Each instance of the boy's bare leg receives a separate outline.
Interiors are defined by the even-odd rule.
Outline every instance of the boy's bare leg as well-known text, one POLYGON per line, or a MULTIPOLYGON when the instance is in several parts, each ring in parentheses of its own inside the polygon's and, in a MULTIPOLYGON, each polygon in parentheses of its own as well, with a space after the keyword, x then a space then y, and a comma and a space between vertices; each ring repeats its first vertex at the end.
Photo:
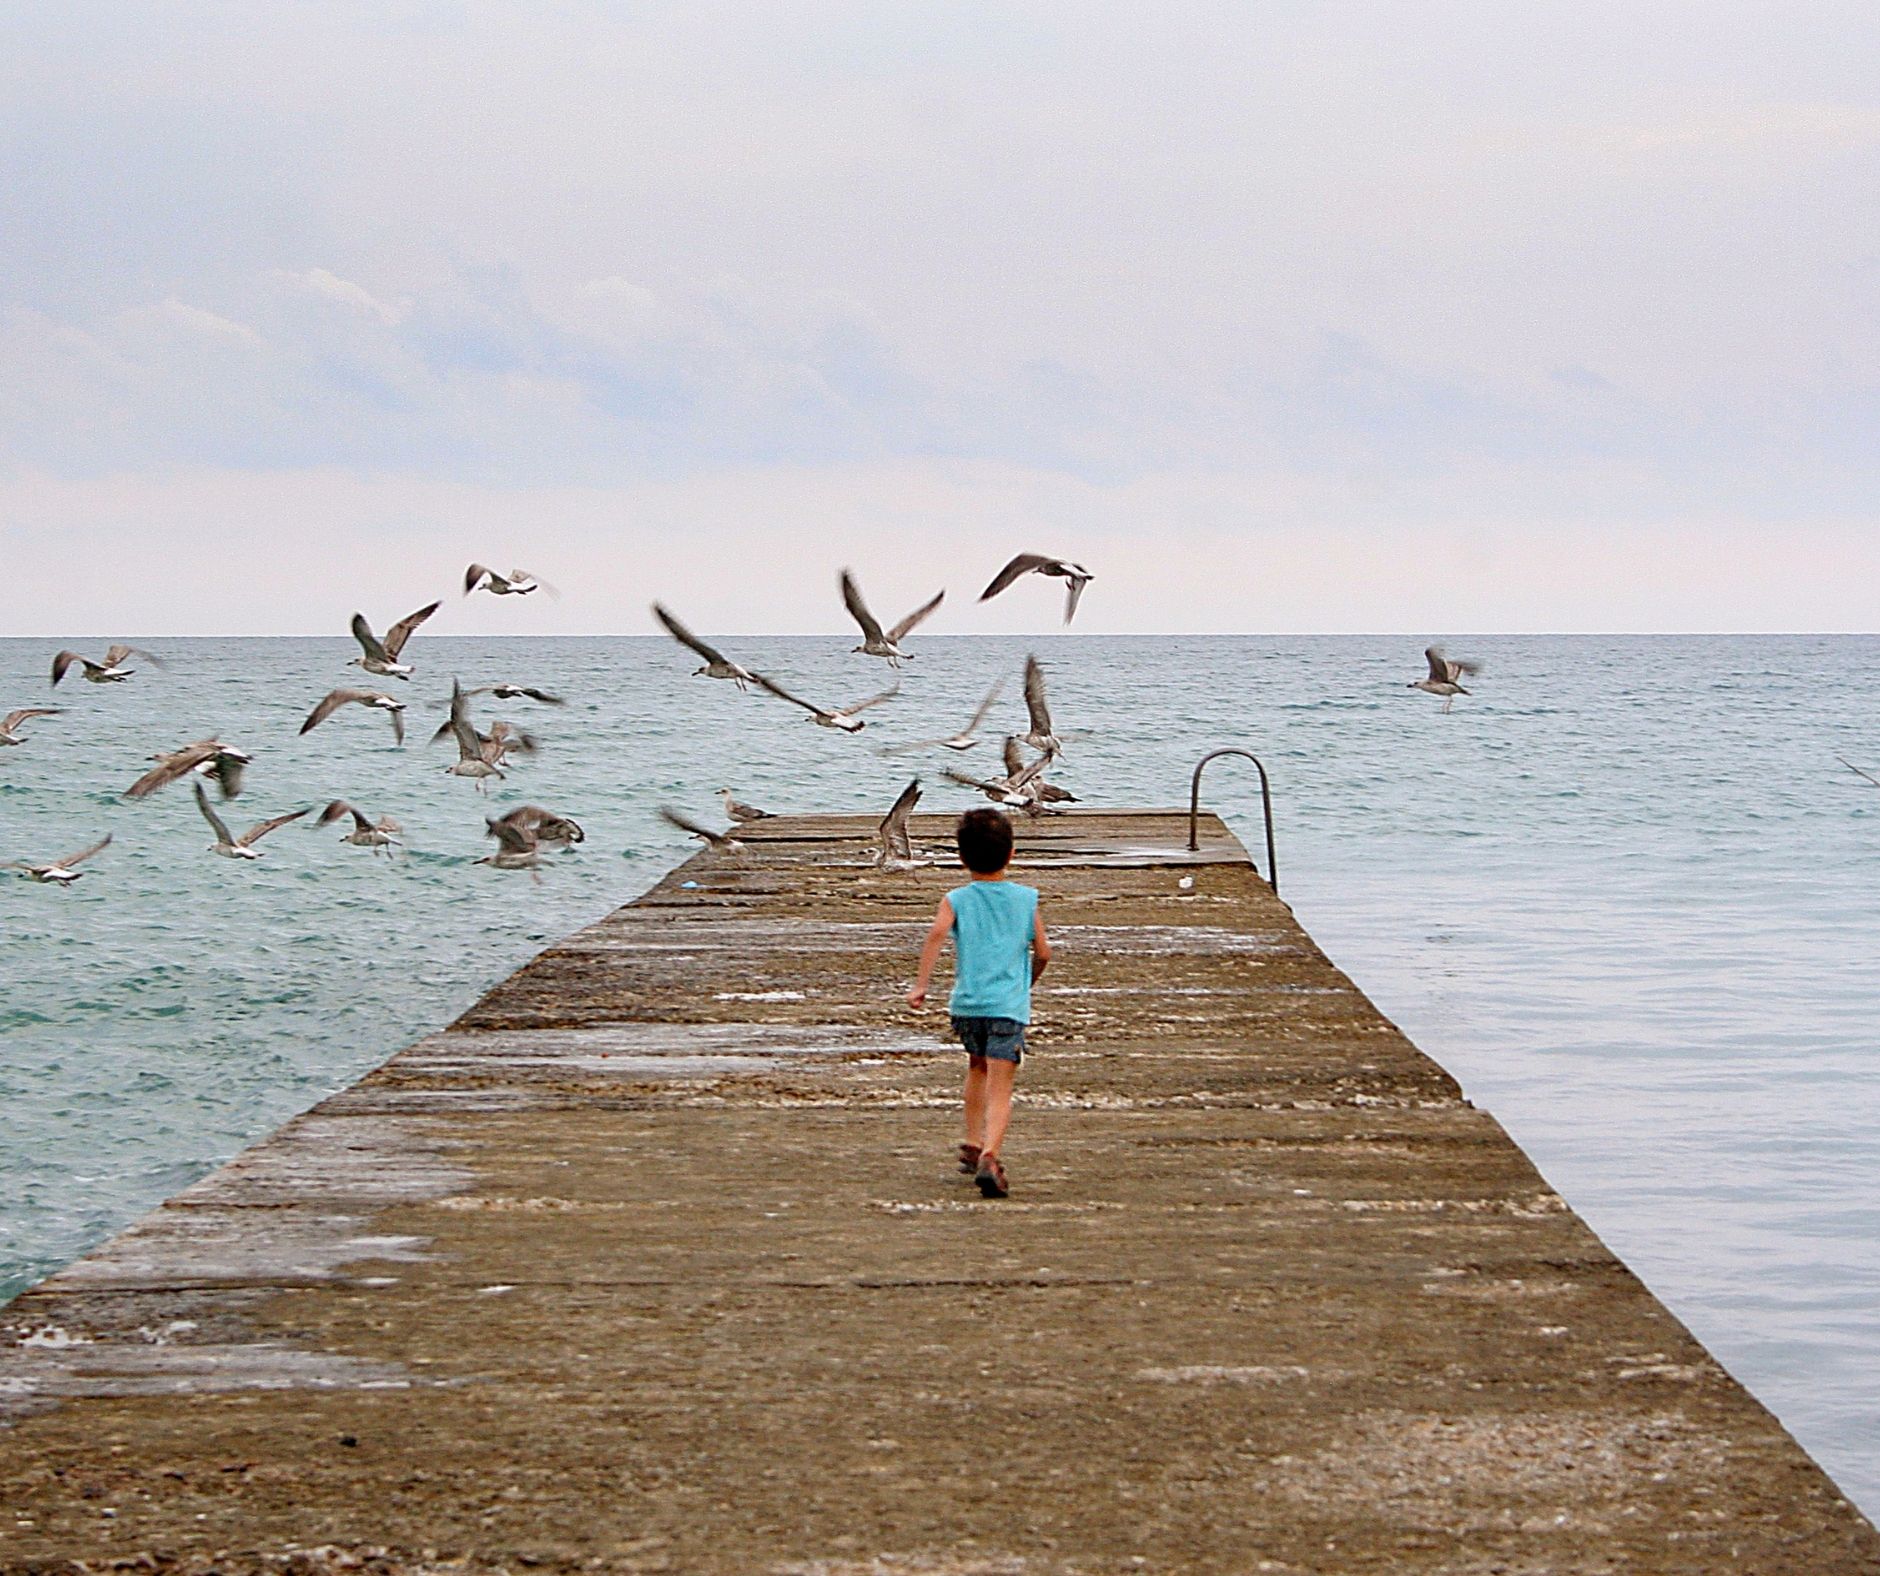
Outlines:
POLYGON ((985 1144, 987 1092, 987 1059, 970 1055, 964 1090, 964 1106, 966 1143, 983 1150, 985 1144))
POLYGON ((989 1059, 984 1063, 983 1122, 984 1141, 981 1146, 983 1155, 997 1157, 1009 1122, 1012 1096, 1017 1064, 1010 1061, 989 1059))

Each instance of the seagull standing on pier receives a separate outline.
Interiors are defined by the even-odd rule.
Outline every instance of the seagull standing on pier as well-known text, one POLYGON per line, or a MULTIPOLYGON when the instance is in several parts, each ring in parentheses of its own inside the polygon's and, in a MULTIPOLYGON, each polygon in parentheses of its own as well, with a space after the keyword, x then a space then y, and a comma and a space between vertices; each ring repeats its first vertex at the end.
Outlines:
POLYGON ((839 709, 828 709, 797 697, 766 676, 754 672, 751 677, 762 688, 774 695, 806 710, 817 725, 836 729, 852 734, 860 732, 866 725, 857 714, 889 699, 899 692, 898 682, 895 687, 839 709))
POLYGON ((1426 649, 1425 655, 1429 668, 1428 677, 1409 683, 1406 687, 1444 697, 1443 712, 1451 711, 1455 695, 1467 695, 1471 693, 1458 682, 1464 675, 1475 675, 1481 671, 1481 664, 1473 660, 1447 658, 1441 646, 1433 645, 1426 649))
POLYGON ((983 602, 999 594, 1025 575, 1033 573, 1065 579, 1068 583, 1063 623, 1070 625, 1085 587, 1095 576, 1080 565, 1065 560, 1032 553, 1021 553, 1008 562, 998 573, 978 599, 983 602))
POLYGON ((232 836, 228 827, 216 813, 199 781, 193 786, 199 810, 214 832, 216 840, 209 851, 224 857, 246 860, 260 859, 263 855, 254 845, 276 828, 308 814, 310 809, 305 808, 261 821, 251 826, 238 838, 232 836))
POLYGON ((136 670, 122 665, 134 655, 160 668, 164 665, 151 654, 127 644, 114 644, 108 648, 101 662, 96 662, 70 650, 62 650, 54 656, 51 671, 51 684, 56 687, 75 663, 83 666, 82 676, 87 682, 97 684, 125 682, 136 670))
POLYGON ((85 874, 74 867, 90 858, 112 843, 112 834, 107 834, 104 838, 83 850, 48 863, 38 864, 15 861, 0 862, 0 869, 10 870, 29 880, 40 883, 68 886, 85 874))
POLYGON ((389 814, 373 822, 361 811, 345 801, 335 799, 325 807, 316 824, 323 826, 348 815, 354 820, 354 829, 340 838, 342 844, 370 848, 375 855, 398 844, 398 835, 403 829, 389 814))
POLYGON ((728 787, 722 787, 718 792, 723 800, 728 818, 735 823, 747 823, 773 817, 771 813, 738 801, 728 787))
POLYGON ((398 660, 412 633, 439 609, 441 602, 435 601, 390 626, 382 641, 375 635, 361 613, 354 613, 351 623, 351 632, 362 648, 362 656, 350 660, 349 665, 357 665, 370 673, 409 680, 414 668, 398 660))
POLYGON ((17 746, 26 742, 17 733, 18 727, 31 719, 61 714, 63 708, 21 708, 13 711, 0 718, 0 746, 17 746))
POLYGON ((683 645, 704 659, 704 665, 694 671, 693 675, 733 681, 740 690, 746 690, 755 679, 752 673, 726 658, 718 651, 695 635, 660 603, 653 603, 653 612, 670 634, 683 645))
POLYGON ((899 642, 938 608, 945 596, 944 590, 906 616, 885 633, 868 608, 851 571, 845 568, 840 573, 840 586, 845 606, 862 631, 864 641, 851 652, 882 657, 897 669, 909 655, 900 649, 899 642))
POLYGON ((383 711, 390 716, 396 742, 402 746, 405 735, 404 718, 405 702, 383 692, 352 689, 335 689, 319 702, 300 727, 299 733, 303 735, 330 717, 342 706, 356 704, 383 711))

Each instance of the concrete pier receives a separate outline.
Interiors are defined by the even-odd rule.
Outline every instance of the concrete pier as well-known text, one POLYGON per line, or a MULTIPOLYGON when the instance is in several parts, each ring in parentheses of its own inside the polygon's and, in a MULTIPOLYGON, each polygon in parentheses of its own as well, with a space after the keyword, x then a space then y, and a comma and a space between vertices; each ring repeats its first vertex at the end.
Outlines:
POLYGON ((1008 1150, 1013 1198, 988 1204, 953 1169, 960 1053, 901 998, 936 896, 957 880, 938 815, 914 823, 942 863, 903 875, 868 868, 870 825, 854 818, 777 819, 753 829, 742 855, 700 854, 629 906, 545 952, 464 1014, 0 1312, 0 1570, 233 1572, 601 1570, 860 1576, 1062 1576, 1106 1572, 1880 1572, 1880 1538, 1808 1457, 1551 1191, 1521 1151, 1326 960, 1216 820, 1191 855, 1182 814, 1078 812, 1021 828, 1022 877, 1040 886, 1060 958, 1046 977, 1008 1150))

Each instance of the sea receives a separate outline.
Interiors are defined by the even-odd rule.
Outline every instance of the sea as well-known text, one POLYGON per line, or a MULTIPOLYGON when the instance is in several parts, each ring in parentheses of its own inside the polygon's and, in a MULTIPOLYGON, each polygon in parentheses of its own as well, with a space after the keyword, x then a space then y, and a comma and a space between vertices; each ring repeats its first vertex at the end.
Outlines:
MULTIPOLYGON (((991 765, 1000 732, 1020 725, 1023 658, 1040 656, 1065 754, 1052 777, 1095 806, 1176 805, 1201 754, 1232 744, 1256 751, 1272 776, 1281 892, 1336 963, 1507 1128, 1569 1202, 1872 1515, 1880 1503, 1880 791, 1836 758, 1880 772, 1880 637, 1457 635, 1449 648, 1484 665, 1452 710, 1407 685, 1422 675, 1422 636, 917 637, 897 695, 847 738, 778 700, 691 675, 690 655, 661 637, 413 639, 408 699, 411 738, 397 748, 386 717, 350 706, 305 736, 296 732, 315 699, 359 677, 350 641, 310 638, 147 640, 161 661, 122 685, 47 684, 49 660, 62 643, 91 654, 104 640, 0 640, 0 706, 59 704, 0 754, 0 858, 44 860, 113 836, 71 890, 0 880, 0 1301, 93 1246, 261 1135, 451 1018, 538 949, 636 895, 695 846, 657 817, 662 804, 719 825, 718 787, 771 811, 883 811, 912 774, 926 779, 925 810, 980 802, 942 779, 930 740, 959 728, 994 681, 1006 687, 970 764, 991 765), (339 797, 403 825, 395 858, 347 846, 311 816, 273 832, 252 864, 217 858, 186 782, 134 803, 121 795, 155 752, 212 734, 255 756, 231 826, 339 797), (565 697, 562 707, 478 697, 478 717, 515 720, 540 741, 487 796, 447 772, 452 746, 431 743, 453 678, 534 685, 565 697), (540 879, 483 865, 485 815, 528 801, 577 818, 586 843, 545 860, 540 879)), ((851 701, 885 687, 886 670, 838 636, 724 639, 729 653, 816 700, 851 701)), ((1234 757, 1210 766, 1203 801, 1262 851, 1258 775, 1234 757)))

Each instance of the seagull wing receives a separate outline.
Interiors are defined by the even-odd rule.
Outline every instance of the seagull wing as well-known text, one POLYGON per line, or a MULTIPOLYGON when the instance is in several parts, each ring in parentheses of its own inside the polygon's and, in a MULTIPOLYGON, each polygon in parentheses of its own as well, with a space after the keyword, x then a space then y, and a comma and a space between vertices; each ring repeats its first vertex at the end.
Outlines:
POLYGON ((463 585, 464 595, 470 594, 485 577, 495 578, 493 571, 481 564, 472 562, 466 569, 463 585))
POLYGON ((405 741, 405 725, 403 708, 389 710, 389 714, 393 727, 396 743, 401 746, 405 741))
POLYGON ((336 689, 319 701, 298 730, 303 735, 327 719, 342 706, 353 703, 366 703, 376 698, 374 692, 351 689, 336 689))
POLYGON ((509 817, 486 819, 487 835, 495 837, 504 852, 521 854, 533 851, 538 843, 533 823, 520 821, 514 818, 513 813, 509 817))
POLYGON ((245 756, 218 747, 217 751, 210 757, 218 785, 224 799, 232 799, 240 794, 243 776, 248 761, 245 756))
POLYGON ((1007 735, 1003 745, 1003 761, 1008 779, 1015 778, 1025 764, 1017 736, 1007 735))
POLYGON ((928 617, 938 608, 944 599, 945 591, 943 590, 926 603, 910 613, 888 631, 888 642, 896 644, 928 617))
POLYGON ((33 718, 61 714, 61 708, 22 708, 8 713, 4 718, 0 718, 0 732, 10 732, 20 724, 33 718))
POLYGON ((754 682, 770 693, 819 716, 829 716, 834 714, 825 709, 802 699, 789 692, 770 678, 760 673, 753 672, 751 676, 754 682))
POLYGON ((460 685, 454 680, 449 721, 446 725, 455 738, 460 752, 460 759, 465 761, 481 759, 484 742, 469 721, 463 692, 460 685))
POLYGON ((54 656, 51 671, 51 683, 55 686, 59 684, 72 665, 76 663, 89 667, 94 666, 78 653, 68 650, 62 650, 54 656))
POLYGON ((1874 785, 1880 786, 1880 777, 1861 768, 1841 757, 1835 758, 1850 770, 1874 785))
POLYGON ((913 855, 907 825, 908 819, 921 796, 920 778, 916 777, 904 788, 879 826, 879 834, 884 847, 897 858, 908 859, 913 855))
POLYGON ((240 838, 240 846, 250 847, 274 830, 281 826, 304 816, 310 812, 308 807, 264 820, 253 825, 240 838))
POLYGON ((566 702, 561 696, 532 687, 521 687, 521 694, 540 703, 551 705, 562 705, 566 702))
POLYGON ((727 661, 721 653, 695 635, 673 615, 659 603, 653 603, 654 614, 674 638, 710 663, 723 663, 727 661))
POLYGON ((841 714, 851 716, 891 699, 899 693, 899 685, 842 708, 841 714))
POLYGON ((976 710, 963 732, 966 736, 973 734, 983 722, 985 718, 1002 693, 1004 680, 1000 680, 993 685, 976 710))
POLYGON ((660 816, 673 826, 692 835, 700 837, 714 845, 725 840, 722 834, 714 832, 667 807, 661 806, 659 812, 660 816))
POLYGON ((1450 682, 1449 663, 1441 646, 1433 645, 1426 649, 1425 654, 1429 669, 1429 680, 1440 683, 1450 682))
POLYGON ((1042 738, 1053 734, 1051 719, 1046 699, 1043 670, 1034 654, 1027 657, 1024 684, 1024 693, 1030 721, 1030 731, 1042 738))
POLYGON ((68 869, 97 854, 112 842, 113 834, 107 834, 101 840, 78 852, 55 861, 58 867, 68 869))
POLYGON ((943 775, 957 784, 988 793, 999 793, 1004 791, 1005 785, 985 781, 968 776, 949 767, 943 770, 943 775))
POLYGON ((208 740, 186 746, 176 752, 160 758, 158 764, 132 784, 126 791, 126 797, 141 798, 178 779, 214 755, 219 746, 216 741, 208 740))
POLYGON ((354 820, 357 830, 362 831, 370 830, 370 824, 363 813, 344 800, 334 800, 327 804, 318 817, 317 825, 324 826, 349 814, 354 820))
POLYGON ((1449 659, 1448 663, 1452 678, 1467 675, 1477 675, 1483 671, 1483 665, 1480 661, 1471 659, 1449 659))
POLYGON ((139 658, 160 668, 165 665, 151 653, 124 643, 111 645, 106 651, 102 665, 107 668, 115 667, 131 657, 139 658))
POLYGON ((202 815, 210 825, 219 843, 234 846, 235 842, 227 826, 213 808, 200 782, 193 784, 197 804, 202 815))
POLYGON ((391 659, 385 647, 374 634, 361 613, 354 612, 350 627, 354 638, 358 641, 367 657, 383 662, 389 662, 391 659))
POLYGON ((398 657, 413 632, 438 610, 441 602, 435 601, 394 624, 387 632, 383 642, 385 650, 394 658, 398 657))
POLYGON ((1006 786, 1014 793, 1021 791, 1039 777, 1054 757, 1050 753, 1040 755, 1031 762, 1009 776, 1006 786))
POLYGON ((845 568, 840 572, 840 586, 846 608, 861 628, 865 641, 879 642, 884 640, 883 630, 867 607, 851 572, 845 568))
POLYGON ((1033 572, 1055 561, 1042 555, 1022 552, 1010 560, 998 573, 980 596, 979 601, 989 600, 1007 588, 1023 575, 1033 572))
POLYGON ((1068 626, 1072 621, 1084 590, 1090 577, 1073 575, 1068 579, 1066 604, 1063 623, 1068 626))

